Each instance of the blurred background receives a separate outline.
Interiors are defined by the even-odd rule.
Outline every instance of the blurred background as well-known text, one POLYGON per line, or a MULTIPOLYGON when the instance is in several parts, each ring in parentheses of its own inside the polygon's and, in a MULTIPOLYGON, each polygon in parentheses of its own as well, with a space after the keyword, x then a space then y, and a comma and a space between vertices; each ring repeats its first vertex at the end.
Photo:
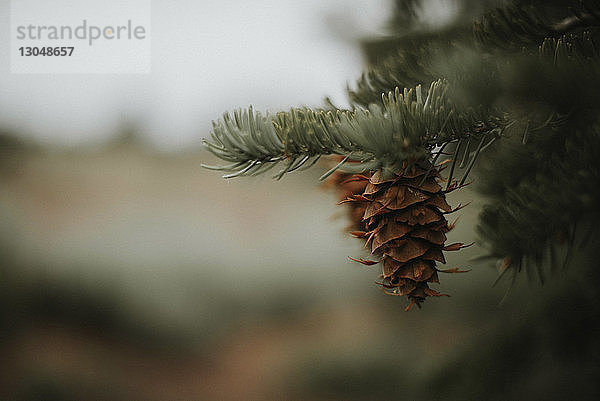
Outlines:
MULTIPOLYGON (((453 297, 428 300, 421 311, 403 312, 406 300, 383 295, 376 283, 379 268, 367 268, 346 258, 365 256, 361 241, 347 236, 344 208, 335 206, 336 196, 318 184, 319 168, 274 182, 269 176, 226 181, 199 165, 218 163, 199 145, 222 112, 251 104, 258 110, 276 110, 298 105, 317 106, 328 95, 336 105, 346 105, 346 85, 357 80, 366 63, 361 40, 384 34, 393 4, 389 1, 192 1, 152 2, 152 74, 143 75, 10 75, 8 63, 0 65, 0 382, 0 400, 247 400, 488 399, 518 399, 541 392, 549 399, 568 399, 573 387, 584 385, 576 372, 595 368, 595 359, 567 358, 574 365, 565 371, 546 347, 564 341, 567 355, 574 339, 553 338, 552 313, 568 313, 573 304, 544 301, 562 289, 519 280, 500 306, 508 285, 491 286, 498 275, 493 265, 470 260, 485 252, 476 246, 449 255, 448 266, 473 269, 468 274, 444 276, 439 289, 453 297)), ((471 242, 483 199, 467 188, 449 196, 450 204, 473 202, 459 213, 460 220, 449 241, 471 242)), ((425 27, 442 27, 466 11, 460 1, 427 0, 418 19, 425 27)), ((9 2, 0 4, 2 35, 7 34, 9 2)), ((6 40, 1 40, 0 53, 8 60, 6 40)))

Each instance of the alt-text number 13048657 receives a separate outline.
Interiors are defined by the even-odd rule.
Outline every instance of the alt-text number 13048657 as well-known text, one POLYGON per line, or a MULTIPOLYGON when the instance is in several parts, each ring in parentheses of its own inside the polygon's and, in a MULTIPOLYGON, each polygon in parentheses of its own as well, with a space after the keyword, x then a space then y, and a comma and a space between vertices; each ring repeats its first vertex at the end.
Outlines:
POLYGON ((74 47, 68 47, 62 46, 64 47, 22 47, 18 48, 20 56, 49 56, 68 57, 72 56, 74 51, 74 47))

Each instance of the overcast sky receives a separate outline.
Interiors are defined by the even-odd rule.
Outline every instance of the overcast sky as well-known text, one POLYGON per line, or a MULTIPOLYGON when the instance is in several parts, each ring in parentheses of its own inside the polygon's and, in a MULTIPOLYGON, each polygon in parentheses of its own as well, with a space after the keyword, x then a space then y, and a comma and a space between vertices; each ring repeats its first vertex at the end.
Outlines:
POLYGON ((116 128, 128 121, 138 122, 154 143, 167 149, 180 148, 196 143, 210 131, 211 120, 219 118, 222 112, 251 104, 260 110, 276 110, 296 106, 321 104, 324 97, 329 95, 338 103, 345 103, 345 84, 354 82, 362 70, 362 59, 355 42, 348 35, 360 36, 381 31, 390 3, 385 0, 235 0, 203 1, 185 0, 152 2, 152 73, 145 75, 64 75, 60 74, 22 75, 10 74, 9 51, 9 1, 3 0, 0 4, 1 26, 0 55, 3 60, 0 67, 0 127, 8 127, 47 142, 71 145, 97 142, 113 134, 116 128))

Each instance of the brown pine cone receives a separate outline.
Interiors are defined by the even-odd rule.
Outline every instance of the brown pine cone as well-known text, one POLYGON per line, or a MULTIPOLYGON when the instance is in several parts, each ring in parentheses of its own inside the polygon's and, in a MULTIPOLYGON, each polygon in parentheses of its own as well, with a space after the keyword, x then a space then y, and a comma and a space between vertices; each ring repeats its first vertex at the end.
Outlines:
POLYGON ((360 204, 364 209, 362 220, 364 229, 352 234, 366 240, 366 245, 370 247, 371 253, 381 257, 379 261, 356 260, 368 266, 381 262, 383 266, 382 285, 390 295, 407 296, 410 302, 407 311, 415 304, 419 306, 429 296, 448 296, 430 288, 428 283, 439 283, 438 272, 463 272, 457 269, 438 270, 435 262, 446 263, 443 251, 458 250, 466 246, 461 243, 445 245, 447 232, 452 229, 444 215, 453 211, 446 201, 446 193, 438 183, 440 176, 439 167, 434 167, 427 161, 419 164, 405 165, 402 170, 387 177, 379 170, 369 177, 357 175, 356 180, 362 180, 365 185, 362 195, 351 194, 345 201, 355 204, 360 204))

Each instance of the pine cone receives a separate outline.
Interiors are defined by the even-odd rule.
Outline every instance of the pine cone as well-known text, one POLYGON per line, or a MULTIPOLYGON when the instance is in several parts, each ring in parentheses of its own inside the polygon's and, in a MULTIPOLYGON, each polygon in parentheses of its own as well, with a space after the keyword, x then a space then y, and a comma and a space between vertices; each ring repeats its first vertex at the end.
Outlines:
MULTIPOLYGON (((448 296, 429 288, 429 283, 439 283, 438 272, 458 273, 463 271, 456 269, 438 270, 435 262, 446 263, 443 251, 459 250, 465 246, 461 242, 445 246, 446 234, 452 227, 445 218, 445 214, 455 211, 446 202, 446 193, 438 183, 440 176, 440 167, 433 167, 428 161, 420 164, 404 165, 401 171, 390 176, 385 176, 380 169, 370 177, 358 176, 366 185, 362 195, 351 195, 345 201, 360 204, 364 207, 363 224, 364 230, 352 234, 366 240, 366 246, 370 247, 371 253, 380 257, 380 261, 360 260, 352 259, 367 265, 373 265, 381 262, 383 266, 383 282, 378 283, 390 291, 384 291, 391 295, 406 296, 410 302, 406 310, 415 305, 420 306, 427 296, 448 296)), ((454 184, 449 190, 456 189, 454 184)))

